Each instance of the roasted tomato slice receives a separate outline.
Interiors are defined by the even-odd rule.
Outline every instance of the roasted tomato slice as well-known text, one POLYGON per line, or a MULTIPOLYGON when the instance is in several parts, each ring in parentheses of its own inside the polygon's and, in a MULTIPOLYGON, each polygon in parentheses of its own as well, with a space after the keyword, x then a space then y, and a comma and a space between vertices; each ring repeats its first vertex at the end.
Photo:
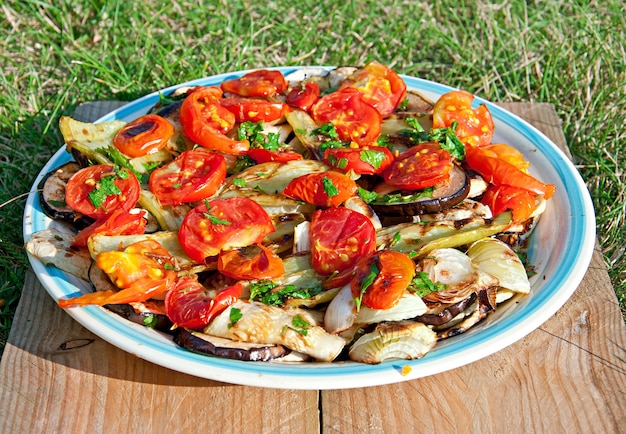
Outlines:
POLYGON ((208 149, 236 155, 244 154, 249 149, 249 142, 245 140, 235 140, 224 135, 234 127, 236 119, 234 114, 229 110, 221 105, 220 100, 223 92, 217 87, 197 87, 187 96, 181 105, 180 112, 180 121, 186 136, 191 140, 201 146, 208 149))
POLYGON ((481 202, 489 207, 494 215, 496 215, 507 210, 511 210, 513 215, 514 222, 523 222, 529 219, 536 207, 536 195, 525 189, 504 185, 500 186, 490 185, 482 196, 481 202))
POLYGON ((387 168, 383 174, 386 183, 397 188, 405 190, 421 190, 435 185, 448 179, 452 170, 454 164, 451 156, 449 152, 441 148, 440 144, 433 142, 428 142, 414 146, 397 156, 394 162, 387 168))
POLYGON ((370 219, 360 213, 344 207, 317 210, 313 215, 309 231, 311 243, 311 261, 313 269, 320 274, 325 275, 345 270, 352 267, 361 256, 371 254, 376 248, 376 236, 375 229, 370 219))
POLYGON ((165 298, 165 304, 166 314, 175 326, 187 328, 194 330, 201 330, 209 324, 213 318, 235 302, 241 297, 243 290, 242 284, 238 283, 222 290, 213 295, 213 292, 206 289, 196 278, 190 277, 185 277, 178 280, 174 286, 169 289, 165 298))
POLYGON ((127 169, 118 169, 110 165, 96 165, 84 168, 74 174, 68 181, 66 188, 66 202, 74 210, 82 214, 98 219, 117 209, 128 211, 134 207, 140 197, 140 184, 137 178, 127 169))
POLYGON ((308 174, 295 178, 285 187, 282 194, 291 198, 301 200, 318 206, 329 207, 335 207, 340 205, 347 199, 355 195, 358 189, 356 183, 346 175, 338 172, 331 171, 308 174))
POLYGON ((380 146, 371 146, 373 147, 353 148, 330 148, 325 151, 324 160, 329 166, 336 170, 344 172, 352 171, 357 174, 375 174, 380 173, 390 166, 394 160, 393 154, 388 148, 380 146))
POLYGON ((309 112, 312 106, 320 99, 321 91, 318 84, 314 82, 308 82, 303 86, 296 86, 286 95, 286 102, 289 106, 309 112))
POLYGON ((490 143, 493 137, 494 131, 494 124, 491 114, 488 109, 484 104, 475 109, 470 108, 475 96, 467 92, 458 90, 447 93, 441 96, 436 103, 433 110, 433 128, 439 128, 450 127, 453 122, 457 122, 456 135, 464 144, 472 146, 482 146, 490 143))
POLYGON ((248 151, 247 156, 254 160, 258 164, 269 162, 284 162, 303 159, 302 155, 296 152, 290 151, 286 151, 282 152, 278 151, 272 151, 267 149, 261 148, 253 148, 248 151))
POLYGON ((226 161, 222 155, 212 152, 197 149, 183 152, 178 157, 161 167, 154 170, 149 179, 150 188, 162 205, 177 205, 182 203, 195 202, 202 200, 214 194, 223 182, 226 176, 226 161))
POLYGON ((99 291, 74 298, 59 300, 59 306, 64 307, 77 306, 93 304, 101 305, 110 304, 127 304, 133 302, 145 301, 150 298, 163 296, 176 279, 177 273, 173 270, 175 262, 169 253, 161 244, 154 240, 144 240, 127 246, 123 251, 111 251, 100 253, 96 258, 96 265, 106 273, 121 291, 99 291))
POLYGON ((311 115, 317 124, 332 124, 335 128, 341 141, 356 142, 360 147, 371 144, 380 136, 382 120, 380 113, 372 106, 363 101, 361 93, 355 89, 349 88, 325 95, 314 104, 311 109, 311 115))
POLYGON ((285 108, 284 104, 280 102, 274 102, 258 99, 230 97, 220 99, 220 104, 234 114, 237 122, 244 122, 248 121, 253 122, 270 122, 278 120, 283 116, 285 108))
POLYGON ((389 309, 397 303, 415 275, 415 266, 413 262, 406 254, 388 250, 381 250, 360 259, 355 266, 355 274, 350 283, 352 293, 358 305, 363 304, 373 309, 389 309))
POLYGON ((221 89, 225 92, 247 97, 269 97, 284 92, 287 88, 287 83, 281 72, 276 70, 257 70, 248 73, 239 78, 225 81, 221 85, 221 89))
POLYGON ((266 247, 260 244, 253 245, 230 250, 223 250, 219 253, 218 260, 218 271, 227 276, 239 280, 273 279, 284 275, 284 266, 281 258, 266 247))
POLYGON ((160 116, 152 114, 147 114, 131 122, 122 128, 116 135, 113 140, 113 145, 124 154, 131 157, 139 157, 156 152, 165 147, 168 141, 174 135, 174 127, 168 120, 160 116))
POLYGON ((370 62, 364 67, 358 70, 343 83, 340 89, 347 88, 353 88, 358 90, 362 95, 363 100, 378 110, 379 113, 384 117, 392 113, 396 108, 404 99, 406 95, 406 85, 404 81, 396 72, 384 65, 376 62, 370 62))
POLYGON ((556 186, 552 184, 546 184, 521 170, 513 164, 496 156, 491 151, 478 147, 468 147, 466 150, 466 164, 473 170, 477 172, 488 182, 498 186, 506 185, 525 189, 537 195, 542 195, 548 200, 555 192, 556 186))
POLYGON ((79 232, 75 237, 72 246, 83 247, 87 246, 88 240, 93 234, 101 234, 110 236, 119 235, 124 235, 143 234, 146 226, 146 220, 141 213, 130 213, 120 209, 116 209, 111 213, 99 218, 95 222, 79 232))
POLYGON ((256 201, 243 197, 235 197, 223 200, 206 201, 189 212, 183 221, 178 233, 179 240, 186 253, 195 261, 204 262, 207 257, 216 256, 222 249, 226 250, 260 243, 266 235, 274 232, 274 226, 268 214, 256 201))
POLYGON ((481 146, 481 150, 494 157, 501 159, 510 163, 522 171, 526 173, 530 164, 525 158, 523 154, 518 150, 507 144, 498 143, 496 144, 490 144, 481 146))

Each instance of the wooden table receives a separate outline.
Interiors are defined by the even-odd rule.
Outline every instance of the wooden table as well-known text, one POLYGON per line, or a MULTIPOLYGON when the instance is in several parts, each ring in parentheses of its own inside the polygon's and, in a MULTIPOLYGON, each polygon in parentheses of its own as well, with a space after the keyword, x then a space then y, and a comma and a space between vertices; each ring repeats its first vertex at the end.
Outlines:
MULTIPOLYGON (((626 329, 600 252, 596 250, 586 276, 569 301, 548 321, 524 339, 489 357, 446 373, 392 385, 349 390, 307 391, 265 389, 226 384, 184 375, 142 360, 116 348, 90 333, 59 308, 40 285, 32 272, 28 274, 10 335, 0 366, 0 433, 55 433, 96 432, 168 433, 185 432, 355 433, 444 432, 547 432, 587 432, 591 433, 626 432, 626 329)), ((533 123, 562 148, 567 149, 559 120, 552 105, 518 103, 502 105, 533 123)))

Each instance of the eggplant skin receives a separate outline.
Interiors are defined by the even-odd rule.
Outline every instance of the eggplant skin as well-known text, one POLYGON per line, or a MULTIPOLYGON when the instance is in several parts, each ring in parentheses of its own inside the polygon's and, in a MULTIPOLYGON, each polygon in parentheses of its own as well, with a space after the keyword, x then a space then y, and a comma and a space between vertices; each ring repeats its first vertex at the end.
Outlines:
POLYGON ((253 344, 241 342, 231 341, 227 339, 210 336, 199 332, 195 332, 182 328, 175 330, 173 341, 178 345, 190 351, 219 357, 239 360, 244 361, 268 361, 282 357, 288 354, 291 351, 281 345, 263 344, 253 344))

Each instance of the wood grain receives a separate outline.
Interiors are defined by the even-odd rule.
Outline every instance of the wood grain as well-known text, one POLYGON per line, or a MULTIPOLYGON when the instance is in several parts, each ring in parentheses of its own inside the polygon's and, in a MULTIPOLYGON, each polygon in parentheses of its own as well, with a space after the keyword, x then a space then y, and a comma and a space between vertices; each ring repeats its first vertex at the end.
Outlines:
MULTIPOLYGON (((524 339, 489 357, 446 373, 387 386, 318 392, 253 388, 200 379, 159 367, 114 347, 89 332, 56 306, 32 273, 28 273, 23 292, 0 366, 0 400, 3 410, 0 420, 0 433, 132 432, 137 433, 217 432, 224 433, 255 432, 290 433, 493 432, 553 433, 558 432, 625 432, 626 408, 626 329, 598 248, 584 279, 569 301, 548 321, 524 339)), ((529 120, 566 150, 560 123, 552 106, 547 104, 507 104, 506 108, 529 120)))

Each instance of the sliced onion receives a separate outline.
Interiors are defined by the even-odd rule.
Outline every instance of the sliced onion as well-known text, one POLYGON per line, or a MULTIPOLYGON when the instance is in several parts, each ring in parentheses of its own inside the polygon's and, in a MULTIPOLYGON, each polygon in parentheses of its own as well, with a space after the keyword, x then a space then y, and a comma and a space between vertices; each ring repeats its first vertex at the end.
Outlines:
POLYGON ((293 253, 295 254, 309 252, 311 248, 310 243, 310 237, 309 233, 310 223, 309 221, 304 221, 296 226, 294 229, 294 236, 293 253))
POLYGON ((324 327, 327 332, 332 333, 339 333, 350 328, 354 323, 357 315, 356 312, 356 306, 349 283, 339 291, 335 297, 329 304, 326 310, 324 318, 324 327))
POLYGON ((521 261, 512 249, 505 243, 496 239, 486 238, 473 243, 468 250, 467 254, 475 265, 482 271, 496 277, 499 281, 499 286, 517 292, 527 294, 530 292, 530 285, 526 271, 521 261))
POLYGON ((437 341, 437 334, 425 324, 409 321, 389 322, 379 324, 374 331, 361 336, 351 347, 349 353, 350 360, 371 364, 377 364, 389 359, 416 359, 423 356, 434 347, 437 341))
POLYGON ((355 322, 359 324, 371 324, 386 321, 397 321, 414 318, 425 313, 428 309, 423 300, 418 296, 410 292, 406 291, 396 305, 388 309, 372 309, 363 305, 360 308, 355 322))

